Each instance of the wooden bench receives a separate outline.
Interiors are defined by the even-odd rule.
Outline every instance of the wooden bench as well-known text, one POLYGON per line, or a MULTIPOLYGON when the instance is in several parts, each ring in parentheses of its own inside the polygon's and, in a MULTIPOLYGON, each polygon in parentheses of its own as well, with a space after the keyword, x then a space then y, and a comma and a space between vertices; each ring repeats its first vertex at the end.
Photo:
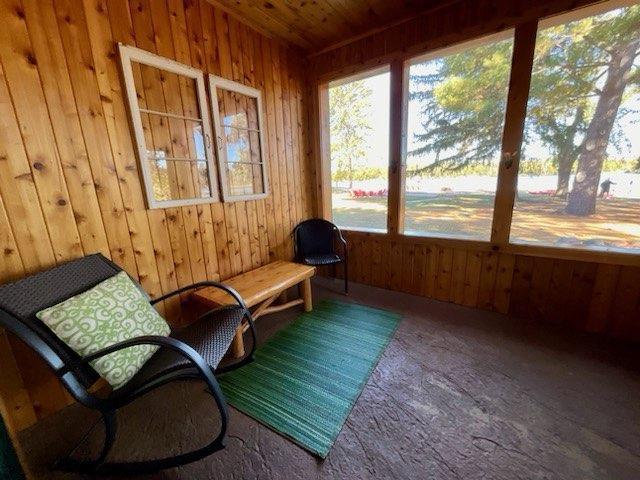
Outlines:
MULTIPOLYGON (((315 267, 284 261, 276 261, 229 279, 225 280, 224 283, 238 292, 245 302, 248 308, 257 307, 252 312, 254 320, 262 315, 277 312, 303 303, 306 312, 312 311, 312 297, 310 279, 315 273, 315 267), (301 286, 302 299, 300 298, 279 304, 273 305, 276 300, 289 288, 298 284, 301 286)), ((235 303, 233 298, 225 292, 212 287, 208 287, 199 290, 192 295, 195 300, 212 307, 235 303)), ((238 329, 231 347, 233 356, 237 358, 244 355, 243 334, 249 326, 243 323, 238 329)))

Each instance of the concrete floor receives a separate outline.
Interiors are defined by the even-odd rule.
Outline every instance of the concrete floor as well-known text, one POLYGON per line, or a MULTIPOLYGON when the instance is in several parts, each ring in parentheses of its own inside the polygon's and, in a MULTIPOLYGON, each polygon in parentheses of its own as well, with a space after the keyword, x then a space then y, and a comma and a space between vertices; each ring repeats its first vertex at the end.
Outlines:
MULTIPOLYGON (((232 409, 228 447, 223 451, 197 463, 147 477, 162 479, 385 479, 640 479, 640 360, 637 348, 458 306, 354 284, 350 298, 331 292, 340 290, 341 283, 319 278, 314 284, 314 300, 330 297, 399 311, 405 318, 366 386, 325 462, 320 460, 250 418, 232 409)), ((113 459, 139 459, 151 453, 176 452, 204 442, 216 427, 211 401, 198 383, 170 385, 126 408, 121 415, 121 429, 113 459)), ((76 404, 43 421, 22 434, 22 443, 30 458, 36 478, 80 478, 48 471, 49 464, 91 425, 94 417, 76 404)), ((298 310, 262 317, 258 322, 261 342, 296 317, 298 310)))

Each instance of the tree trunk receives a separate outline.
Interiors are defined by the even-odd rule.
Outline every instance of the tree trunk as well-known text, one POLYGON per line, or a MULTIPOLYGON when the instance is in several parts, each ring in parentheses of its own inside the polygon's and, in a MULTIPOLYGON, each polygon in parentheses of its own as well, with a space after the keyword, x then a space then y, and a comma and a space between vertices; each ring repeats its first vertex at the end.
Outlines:
POLYGON ((564 157, 559 157, 558 174, 557 186, 555 194, 556 197, 566 197, 568 193, 569 189, 569 182, 572 169, 575 158, 570 161, 564 157))
POLYGON ((575 138, 582 122, 584 121, 584 109, 578 106, 573 123, 565 127, 561 133, 561 138, 558 139, 559 146, 558 151, 558 178, 555 196, 566 198, 569 191, 569 183, 572 170, 575 163, 578 157, 579 147, 575 147, 575 138))
POLYGON ((595 213, 596 200, 602 167, 606 153, 610 135, 621 103, 623 94, 628 81, 628 77, 640 45, 640 39, 636 39, 613 52, 608 68, 607 77, 599 97, 593 117, 588 127, 579 157, 577 171, 572 190, 568 197, 566 212, 573 215, 585 216, 595 213))

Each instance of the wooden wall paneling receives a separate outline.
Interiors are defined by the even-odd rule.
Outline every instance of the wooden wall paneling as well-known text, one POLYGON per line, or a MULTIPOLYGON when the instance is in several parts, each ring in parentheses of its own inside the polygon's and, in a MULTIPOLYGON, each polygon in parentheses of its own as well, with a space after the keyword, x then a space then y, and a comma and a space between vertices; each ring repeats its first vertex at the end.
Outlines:
POLYGON ((466 249, 454 249, 453 256, 450 300, 454 303, 459 304, 463 304, 464 300, 465 281, 466 275, 467 255, 468 253, 466 249))
MULTIPOLYGON (((139 0, 134 4, 129 4, 124 0, 117 2, 109 2, 110 23, 116 40, 128 44, 133 45, 151 52, 156 52, 153 27, 149 5, 145 0, 139 0), (127 18, 132 19, 128 29, 123 27, 127 18)), ((157 209, 148 211, 148 216, 155 259, 159 274, 159 279, 163 293, 167 293, 177 288, 178 284, 171 242, 165 210, 157 209)), ((159 108, 163 108, 163 92, 158 88, 159 80, 143 82, 143 71, 148 79, 154 80, 153 70, 140 65, 134 65, 133 71, 140 108, 151 108, 157 104, 159 108)), ((168 132, 165 124, 160 122, 160 118, 151 118, 147 115, 143 115, 143 122, 146 126, 145 131, 149 138, 154 150, 163 147, 168 150, 168 132)), ((166 316, 171 321, 176 321, 180 313, 178 298, 166 302, 166 316)))
POLYGON ((478 295, 478 302, 477 306, 482 309, 491 310, 493 309, 493 301, 497 271, 498 255, 496 252, 485 252, 483 255, 480 283, 478 295))
MULTIPOLYGON (((207 70, 204 40, 203 21, 199 2, 184 3, 186 25, 186 29, 182 35, 178 35, 177 41, 180 48, 176 47, 177 59, 203 71, 207 70)), ((195 206, 199 221, 206 274, 207 279, 220 281, 219 264, 217 255, 218 249, 214 232, 214 225, 211 205, 203 204, 195 206)), ((186 111, 187 116, 195 117, 199 112, 194 92, 189 89, 187 93, 188 99, 186 111)), ((192 137, 189 136, 189 145, 191 157, 195 156, 195 147, 192 137)), ((179 2, 174 6, 170 7, 177 11, 178 16, 181 12, 179 2)), ((219 185, 211 185, 212 191, 217 191, 219 185)))
POLYGON ((55 259, 61 261, 80 256, 83 251, 66 185, 43 91, 39 72, 28 32, 23 8, 19 0, 3 0, 0 4, 0 17, 4 19, 3 27, 0 31, 0 59, 13 104, 24 147, 31 166, 32 174, 45 220, 55 259))
POLYGON ((465 270, 465 278, 462 305, 474 307, 478 304, 478 294, 480 286, 480 278, 482 267, 482 252, 470 250, 467 255, 467 264, 465 270))
POLYGON ((116 41, 113 37, 107 4, 104 0, 84 0, 84 8, 100 96, 115 167, 118 176, 124 211, 126 216, 138 272, 138 278, 145 290, 153 297, 161 295, 162 291, 156 259, 154 253, 151 231, 144 201, 136 158, 129 128, 128 116, 121 87, 118 65, 113 61, 116 41))
POLYGON ((586 331, 597 333, 606 333, 607 325, 607 321, 612 308, 616 290, 619 273, 621 268, 617 265, 599 264, 597 268, 596 276, 591 298, 586 322, 584 327, 586 331))
MULTIPOLYGON (((251 253, 252 247, 250 239, 247 208, 247 201, 235 202, 238 233, 239 239, 239 247, 242 264, 242 271, 249 271, 252 267, 252 258, 251 253)), ((229 32, 229 44, 230 48, 232 80, 242 83, 245 82, 242 59, 240 32, 240 24, 232 18, 228 18, 229 32)), ((246 110, 246 103, 242 102, 236 107, 240 110, 246 110)))
MULTIPOLYGON (((9 223, 12 227, 17 249, 26 271, 33 271, 45 268, 55 263, 55 258, 48 233, 43 213, 40 207, 39 198, 28 159, 25 151, 14 110, 8 90, 3 68, 0 62, 0 191, 9 223)), ((12 275, 8 273, 8 278, 12 275)))
POLYGON ((511 299, 509 309, 509 314, 518 317, 527 317, 528 309, 528 305, 529 291, 531 283, 534 264, 534 258, 525 256, 517 256, 514 267, 513 278, 511 289, 511 299))
POLYGON ((62 162, 61 162, 84 252, 100 252, 109 256, 109 246, 101 214, 96 214, 100 209, 91 170, 87 160, 87 152, 83 140, 74 95, 72 89, 63 48, 61 43, 53 4, 49 1, 38 2, 28 0, 23 2, 26 21, 34 51, 35 59, 42 83, 43 91, 50 115, 53 130, 62 162))
POLYGON ((427 259, 426 247, 420 244, 416 244, 414 250, 413 271, 410 289, 409 292, 415 295, 421 296, 423 293, 423 285, 425 282, 425 274, 427 259))
MULTIPOLYGON (((93 0, 24 0, 1 0, 0 9, 5 22, 0 41, 0 283, 86 253, 101 251, 136 276, 153 297, 196 279, 220 279, 268 261, 277 247, 281 258, 291 255, 285 251, 285 231, 306 215, 301 186, 313 182, 306 168, 309 155, 302 136, 308 119, 303 80, 302 56, 239 25, 233 52, 229 40, 229 19, 205 1, 93 0), (115 52, 117 41, 142 48, 213 73, 227 72, 241 81, 263 89, 268 111, 264 128, 273 147, 269 160, 272 193, 267 199, 243 204, 245 227, 238 232, 237 209, 217 203, 168 209, 146 210, 115 52), (280 203, 283 198, 292 206, 285 216, 280 203), (280 191, 281 176, 288 182, 280 191), (279 149, 278 134, 285 153, 279 149)), ((23 427, 67 404, 71 400, 48 370, 25 346, 9 335, 1 344, 4 365, 13 367, 10 393, 0 384, 0 395, 23 427)), ((134 77, 141 105, 191 114, 196 112, 195 93, 188 81, 135 64, 134 77)), ((185 124, 143 115, 143 129, 150 147, 166 151, 192 154, 196 148, 185 124)), ((177 190, 192 194, 200 185, 191 172, 173 168, 171 185, 177 190)), ((179 321, 182 307, 176 298, 160 309, 173 324, 179 321)))
POLYGON ((569 288, 567 301, 570 325, 577 329, 582 330, 587 321, 590 299, 592 295, 597 267, 596 263, 580 262, 576 262, 573 269, 573 274, 571 280, 571 284, 569 288))
MULTIPOLYGON (((252 249, 252 259, 254 268, 269 261, 268 246, 268 239, 266 229, 266 218, 265 199, 260 199, 247 202, 251 206, 247 209, 250 230, 252 249)), ((248 85, 258 89, 263 93, 263 85, 258 84, 256 73, 256 63, 260 63, 256 59, 254 35, 246 26, 242 25, 241 31, 243 62, 244 77, 248 85)), ((258 123, 257 117, 251 121, 258 123)), ((260 125, 261 130, 265 128, 265 125, 260 125)), ((263 157, 262 162, 267 161, 263 157)))
POLYGON ((373 246, 372 242, 362 239, 359 248, 362 257, 361 266, 361 279, 362 283, 370 285, 372 284, 372 264, 373 246))
POLYGON ((289 178, 294 191, 295 211, 295 215, 292 219, 292 230, 301 220, 304 216, 303 193, 303 188, 304 182, 296 181, 305 177, 302 174, 302 167, 304 164, 304 153, 300 147, 301 140, 300 135, 300 128, 298 108, 298 101, 296 80, 297 68, 293 57, 287 54, 287 79, 288 83, 287 93, 289 108, 289 125, 291 140, 291 162, 292 170, 289 178), (294 160, 299 157, 299 161, 294 160))
POLYGON ((281 53, 277 44, 272 44, 271 49, 271 64, 273 80, 275 115, 276 141, 280 180, 280 206, 282 213, 282 255, 288 256, 291 249, 290 224, 291 215, 290 208, 288 182, 287 177, 288 173, 287 162, 287 151, 285 143, 284 124, 283 101, 281 69, 281 53))
POLYGON ((279 50, 280 56, 280 66, 282 94, 283 111, 284 141, 286 158, 287 174, 287 185, 288 193, 287 197, 289 206, 289 222, 286 234, 287 238, 291 239, 291 233, 297 222, 299 206, 299 202, 296 194, 297 189, 292 180, 295 178, 296 173, 293 160, 293 141, 291 117, 290 104, 291 106, 289 79, 290 68, 287 50, 280 46, 279 50))
POLYGON ((554 263, 553 259, 543 258, 534 258, 533 268, 531 282, 527 300, 528 306, 528 317, 532 319, 547 318, 550 313, 548 299, 552 276, 554 267, 554 263))
MULTIPOLYGON (((6 332, 0 328, 0 365, 2 365, 2 374, 0 378, 0 399, 4 404, 8 414, 9 427, 15 431, 26 427, 36 422, 36 415, 28 392, 25 386, 17 364, 6 332)), ((0 271, 8 282, 24 275, 25 271, 4 205, 0 196, 0 256, 0 271)))
POLYGON ((494 295, 494 309, 500 313, 507 314, 509 309, 511 286, 513 278, 513 273, 515 265, 515 255, 501 253, 499 256, 494 295))
MULTIPOLYGON (((201 2, 202 12, 201 16, 204 45, 204 52, 206 71, 211 74, 220 75, 220 68, 216 20, 216 14, 213 8, 206 2, 201 2)), ((214 203, 210 205, 215 241, 216 255, 219 271, 219 276, 222 280, 231 276, 231 266, 229 253, 227 232, 225 227, 224 208, 221 203, 214 203)), ((211 105, 212 108, 216 106, 211 105)))
POLYGON ((275 252, 272 246, 276 242, 274 204, 273 200, 274 196, 274 180, 272 176, 272 160, 269 153, 269 138, 266 106, 267 100, 265 75, 264 74, 262 54, 262 47, 259 34, 248 32, 249 39, 252 43, 252 51, 255 82, 255 87, 262 92, 263 100, 263 120, 266 124, 262 125, 266 156, 262 161, 267 162, 267 175, 269 175, 269 195, 262 200, 258 201, 258 218, 260 233, 260 242, 263 252, 262 254, 265 261, 271 261, 275 256, 275 252))
POLYGON ((271 216, 273 221, 269 223, 269 246, 272 258, 284 258, 283 248, 284 242, 282 225, 283 221, 282 217, 274 212, 282 212, 280 188, 280 163, 278 159, 276 116, 275 104, 276 100, 273 85, 273 74, 271 62, 271 43, 263 37, 261 41, 260 49, 262 60, 262 73, 264 77, 265 95, 264 101, 265 109, 265 116, 267 120, 267 149, 269 157, 269 178, 271 179, 269 200, 267 213, 271 216))
POLYGON ((112 153, 96 75, 96 69, 92 55, 83 6, 80 1, 57 0, 53 9, 56 16, 75 98, 78 105, 78 115, 84 138, 94 182, 98 186, 97 193, 110 246, 112 259, 136 278, 138 275, 131 237, 120 190, 120 182, 112 153))
POLYGON ((388 288, 392 290, 401 291, 402 289, 403 265, 402 261, 403 259, 403 252, 402 243, 394 240, 390 242, 389 249, 390 247, 388 278, 388 288))
MULTIPOLYGON (((178 286, 182 287, 193 283, 193 267, 199 271, 204 262, 201 249, 196 246, 199 241, 199 237, 190 243, 185 230, 185 216, 189 224, 189 231, 193 230, 193 221, 198 218, 193 212, 194 206, 166 208, 166 218, 178 286), (192 252, 189 247, 195 248, 192 252)), ((159 73, 157 69, 142 66, 143 82, 145 75, 151 75, 150 83, 158 95, 146 98, 150 109, 160 111, 167 111, 183 115, 180 94, 180 83, 177 75, 166 72, 159 73)), ((156 54, 175 60, 175 53, 169 15, 166 3, 161 1, 151 1, 150 5, 151 23, 153 27, 156 54)), ((185 132, 181 120, 170 118, 159 118, 152 126, 157 128, 162 139, 159 145, 154 133, 156 147, 164 150, 168 156, 185 157, 185 132)), ((181 165, 174 165, 180 198, 186 198, 192 195, 193 189, 189 173, 183 169, 181 165)))
POLYGON ((25 272, 24 267, 7 214, 2 197, 0 195, 0 270, 5 281, 10 281, 23 276, 25 272))
MULTIPOLYGON (((237 201, 233 203, 226 203, 223 205, 227 236, 231 271, 231 275, 236 275, 242 271, 242 259, 240 253, 240 238, 238 230, 237 210, 236 205, 237 201)), ((215 18, 215 22, 218 53, 218 57, 220 69, 219 73, 223 78, 233 79, 233 75, 231 55, 230 36, 228 20, 228 16, 222 12, 216 11, 215 18)), ((213 108, 218 108, 214 104, 213 108)))
MULTIPOLYGON (((401 290, 410 294, 412 288, 414 271, 414 260, 415 248, 413 244, 407 243, 402 244, 402 261, 401 290)), ((362 246, 363 250, 364 246, 362 246)))
POLYGON ((371 244, 369 263, 370 263, 370 279, 371 285, 376 287, 380 287, 382 283, 382 246, 379 241, 375 241, 366 242, 371 244))
POLYGON ((609 328, 609 333, 614 336, 629 341, 640 341, 640 317, 638 314, 640 310, 639 306, 640 302, 640 267, 623 266, 620 270, 614 298, 611 311, 611 322, 609 328))
POLYGON ((427 260, 425 273, 426 281, 424 287, 423 295, 432 298, 436 298, 436 287, 438 275, 438 259, 439 257, 438 250, 433 244, 428 244, 426 247, 427 260))
POLYGON ((547 296, 545 300, 548 305, 547 311, 549 312, 549 316, 545 319, 558 324, 563 324, 569 322, 569 311, 567 299, 567 289, 571 284, 572 273, 574 266, 574 262, 556 259, 554 262, 553 270, 547 296))
POLYGON ((300 164, 300 172, 299 177, 303 180, 300 184, 302 205, 302 219, 309 218, 314 215, 313 211, 315 202, 315 191, 313 187, 314 172, 311 169, 311 150, 310 135, 307 118, 308 113, 304 101, 309 86, 306 77, 306 61, 292 64, 295 73, 293 80, 295 87, 295 96, 296 110, 294 118, 297 119, 298 153, 301 159, 300 164))
MULTIPOLYGON (((193 205, 182 207, 183 219, 185 226, 186 243, 189 255, 192 282, 204 281, 208 278, 200 219, 202 213, 198 213, 198 207, 193 205)), ((165 92, 167 107, 173 112, 194 118, 200 117, 195 86, 192 80, 170 74, 165 84, 167 88, 165 92), (179 92, 179 95, 168 93, 167 92, 179 92)), ((174 55, 170 57, 181 63, 191 66, 190 38, 188 37, 186 17, 183 3, 171 0, 167 4, 167 8, 174 55)), ((178 157, 191 158, 196 157, 196 148, 194 139, 190 132, 188 123, 179 119, 169 119, 174 155, 178 157)), ((195 196, 200 189, 197 167, 192 166, 186 168, 182 180, 186 183, 189 196, 195 196)), ((197 7, 197 3, 190 7, 197 7)))
POLYGON ((435 298, 442 301, 450 301, 451 297, 451 284, 453 260, 453 249, 446 247, 437 247, 437 266, 435 282, 435 298))
POLYGON ((4 330, 0 329, 0 363, 2 367, 3 374, 0 378, 0 402, 4 403, 7 413, 7 419, 9 427, 14 431, 18 431, 28 427, 35 423, 37 419, 32 400, 20 374, 19 368, 7 334, 4 330))

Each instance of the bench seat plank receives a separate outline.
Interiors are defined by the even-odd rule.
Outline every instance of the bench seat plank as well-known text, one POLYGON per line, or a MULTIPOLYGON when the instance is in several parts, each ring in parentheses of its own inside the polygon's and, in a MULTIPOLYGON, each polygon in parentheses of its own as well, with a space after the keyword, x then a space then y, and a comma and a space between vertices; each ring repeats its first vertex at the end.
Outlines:
MULTIPOLYGON (((248 307, 252 307, 313 276, 315 272, 315 267, 284 261, 276 261, 224 281, 225 285, 235 289, 242 297, 248 307)), ((213 306, 235 303, 227 293, 212 287, 207 287, 197 291, 193 295, 195 299, 213 306)))

